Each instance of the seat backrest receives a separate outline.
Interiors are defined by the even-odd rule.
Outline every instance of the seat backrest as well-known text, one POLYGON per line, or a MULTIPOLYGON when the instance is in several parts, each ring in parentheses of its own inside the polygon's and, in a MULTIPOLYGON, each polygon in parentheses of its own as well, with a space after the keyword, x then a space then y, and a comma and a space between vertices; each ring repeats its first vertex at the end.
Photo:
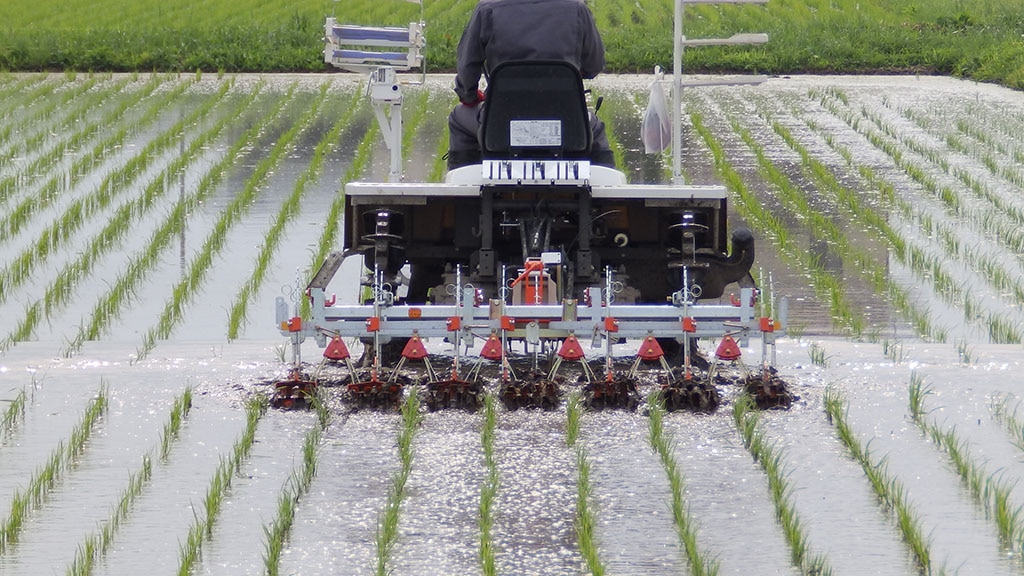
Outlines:
POLYGON ((582 77, 574 65, 563 61, 533 60, 529 61, 510 61, 499 64, 489 75, 486 103, 481 124, 480 141, 484 158, 571 158, 586 157, 590 152, 592 136, 582 77))

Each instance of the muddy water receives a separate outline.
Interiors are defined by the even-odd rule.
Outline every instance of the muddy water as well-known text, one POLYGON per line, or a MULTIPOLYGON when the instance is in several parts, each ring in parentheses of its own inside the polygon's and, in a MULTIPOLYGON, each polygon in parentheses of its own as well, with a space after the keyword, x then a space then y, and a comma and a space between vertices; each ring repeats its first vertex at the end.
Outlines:
MULTIPOLYGON (((885 128, 937 148, 952 135, 989 151, 949 122, 919 123, 912 116, 941 109, 992 132, 991 161, 1009 172, 1020 143, 1019 93, 943 79, 775 78, 755 93, 712 88, 693 97, 721 139, 730 162, 765 203, 778 211, 801 249, 816 250, 848 285, 852 302, 872 322, 872 335, 902 347, 897 363, 877 344, 854 344, 832 337, 831 312, 802 269, 762 239, 756 266, 772 274, 775 292, 790 298, 790 323, 805 339, 785 339, 779 348, 779 369, 802 398, 789 412, 766 414, 763 426, 784 453, 793 499, 813 553, 824 555, 836 574, 918 574, 891 513, 880 506, 858 465, 849 459, 821 409, 823 388, 838 385, 850 400, 850 424, 906 488, 932 546, 936 565, 961 574, 1007 574, 1021 571, 1020 555, 1002 545, 985 513, 970 497, 945 456, 907 419, 907 384, 914 369, 933 386, 930 417, 961 434, 985 469, 1013 483, 1024 479, 1023 457, 991 414, 990 403, 1017 390, 1021 347, 988 345, 988 330, 932 285, 928 276, 897 260, 872 231, 823 191, 807 202, 836 222, 931 318, 970 345, 974 362, 960 366, 956 347, 917 342, 908 324, 823 237, 791 213, 756 165, 756 156, 730 128, 730 117, 749 130, 796 187, 813 191, 822 187, 800 170, 801 159, 760 115, 766 110, 845 183, 929 254, 944 254, 944 240, 921 223, 937 219, 980 254, 1011 261, 1011 278, 1020 274, 1016 255, 975 220, 956 215, 886 152, 870 142, 866 119, 852 126, 841 112, 868 113, 885 128), (893 208, 863 172, 868 167, 915 208, 909 216, 893 208), (812 366, 808 349, 811 338, 826 349, 828 367, 812 366), (839 150, 854 151, 852 163, 839 150)), ((100 342, 90 342, 71 359, 60 356, 98 300, 141 253, 182 193, 190 195, 250 124, 270 109, 296 78, 269 79, 263 96, 170 183, 167 196, 132 221, 125 236, 76 285, 74 299, 43 317, 33 333, 0 353, 0 412, 21 389, 31 392, 24 422, 0 438, 0 518, 8 518, 13 496, 70 433, 91 397, 105 384, 112 402, 80 458, 32 511, 16 543, 0 555, 0 574, 63 573, 87 535, 108 518, 144 454, 154 450, 172 402, 188 385, 195 389, 194 406, 166 461, 154 461, 153 474, 96 573, 133 575, 161 565, 173 571, 213 475, 244 427, 244 398, 269 392, 263 382, 283 371, 277 358, 283 342, 273 325, 273 300, 302 287, 334 201, 371 117, 358 110, 306 193, 250 305, 240 340, 227 342, 227 313, 252 270, 271 224, 329 123, 351 107, 357 77, 331 75, 332 93, 312 128, 272 171, 222 245, 171 336, 140 362, 136 357, 145 332, 153 328, 219 217, 288 122, 296 121, 324 78, 298 78, 297 96, 274 127, 246 148, 123 302, 100 342)), ((331 422, 318 454, 317 478, 301 502, 280 569, 286 574, 365 574, 374 571, 376 526, 396 470, 397 414, 347 413, 333 390, 331 422)), ((572 574, 586 571, 575 536, 576 454, 565 445, 565 412, 501 412, 495 443, 500 479, 492 535, 501 574, 572 574)), ((667 417, 702 552, 719 560, 722 574, 795 574, 763 473, 744 448, 728 414, 736 390, 726 390, 727 403, 714 415, 671 414, 667 417)), ((413 468, 389 570, 396 574, 463 574, 479 572, 477 511, 484 474, 478 413, 426 413, 414 444, 413 468)), ((667 479, 647 441, 647 418, 641 413, 586 413, 581 438, 591 463, 599 554, 610 574, 678 574, 688 569, 672 520, 667 479)), ((302 438, 315 423, 311 414, 268 412, 261 421, 253 451, 234 481, 196 573, 216 575, 261 572, 265 526, 274 518, 282 488, 299 464, 302 438)), ((37 263, 24 282, 0 295, 3 339, 61 270, 72 266, 115 208, 111 205, 37 263)), ((603 78, 618 139, 638 165, 627 167, 641 181, 658 181, 664 165, 638 155, 638 110, 630 95, 647 87, 646 77, 603 78)), ((410 175, 426 175, 444 126, 450 78, 430 78, 430 113, 412 139, 410 175)), ((962 255, 942 264, 983 303, 976 317, 999 314, 1020 325, 1020 306, 962 255)), ((109 155, 62 196, 65 202, 88 195, 107 172, 121 166, 157 132, 153 127, 109 155)), ((7 268, 66 207, 61 203, 31 216, 22 233, 0 243, 0 266, 7 268)), ((707 145, 687 126, 686 176, 704 182, 717 178, 707 145)), ((894 137, 898 149, 940 187, 967 188, 955 173, 894 137)), ((349 259, 329 287, 344 302, 355 302, 359 263, 349 259)), ((172 159, 170 152, 122 190, 116 203, 128 201, 172 159)), ((985 176, 985 158, 950 149, 944 154, 977 179, 985 176)), ((1012 203, 1021 191, 1003 175, 989 174, 984 183, 1012 203)), ((387 172, 383 146, 375 147, 368 174, 380 178, 387 172)), ((31 184, 0 198, 0 209, 8 210, 35 189, 31 184)), ((255 88, 255 79, 239 78, 227 103, 255 88)), ((152 125, 166 128, 181 115, 174 107, 152 125)), ((203 79, 191 97, 216 89, 219 79, 203 79)), ((304 358, 317 359, 320 351, 307 342, 304 358)), ((985 211, 982 200, 970 198, 971 210, 985 211)), ((230 108, 216 107, 204 127, 230 108)), ((1013 502, 1024 505, 1024 493, 1015 487, 1013 502)), ((0 165, 0 178, 21 164, 0 165)))

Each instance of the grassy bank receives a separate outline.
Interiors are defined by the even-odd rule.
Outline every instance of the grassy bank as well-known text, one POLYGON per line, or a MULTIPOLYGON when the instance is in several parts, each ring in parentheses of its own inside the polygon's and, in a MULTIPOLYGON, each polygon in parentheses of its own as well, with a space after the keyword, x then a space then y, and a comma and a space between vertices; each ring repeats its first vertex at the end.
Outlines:
MULTIPOLYGON (((326 70, 321 58, 323 18, 329 14, 349 23, 403 25, 420 17, 420 7, 409 2, 354 0, 339 3, 323 0, 268 1, 242 0, 210 0, 197 9, 182 0, 96 1, 10 0, 0 5, 0 70, 191 70, 254 72, 326 70)), ((1024 5, 1017 0, 990 0, 984 3, 959 0, 771 0, 766 6, 687 6, 686 35, 692 38, 727 36, 737 32, 768 32, 772 41, 765 46, 690 49, 684 63, 690 72, 752 71, 767 73, 870 73, 879 72, 951 74, 1024 89, 1024 5)), ((672 0, 590 2, 606 44, 609 72, 649 72, 656 63, 667 68, 671 65, 672 0)), ((455 47, 475 0, 424 0, 430 71, 445 71, 454 68, 455 47)))

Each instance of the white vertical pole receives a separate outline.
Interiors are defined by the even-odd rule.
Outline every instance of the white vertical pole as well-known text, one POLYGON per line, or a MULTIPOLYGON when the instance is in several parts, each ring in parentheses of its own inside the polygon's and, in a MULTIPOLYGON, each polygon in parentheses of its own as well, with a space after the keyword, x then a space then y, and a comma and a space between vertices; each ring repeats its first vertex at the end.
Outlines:
POLYGON ((673 82, 672 141, 672 183, 676 185, 683 184, 681 169, 681 122, 682 88, 683 29, 683 0, 674 0, 674 23, 673 82))

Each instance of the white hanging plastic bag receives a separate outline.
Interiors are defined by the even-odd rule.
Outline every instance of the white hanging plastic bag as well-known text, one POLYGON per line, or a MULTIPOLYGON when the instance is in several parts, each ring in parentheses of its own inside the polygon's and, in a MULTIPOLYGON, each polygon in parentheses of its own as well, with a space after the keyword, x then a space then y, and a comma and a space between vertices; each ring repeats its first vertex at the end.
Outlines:
POLYGON ((655 154, 660 153, 669 147, 672 136, 671 116, 662 84, 662 76, 660 68, 655 68, 655 78, 650 87, 649 100, 642 119, 642 139, 646 154, 655 154))

